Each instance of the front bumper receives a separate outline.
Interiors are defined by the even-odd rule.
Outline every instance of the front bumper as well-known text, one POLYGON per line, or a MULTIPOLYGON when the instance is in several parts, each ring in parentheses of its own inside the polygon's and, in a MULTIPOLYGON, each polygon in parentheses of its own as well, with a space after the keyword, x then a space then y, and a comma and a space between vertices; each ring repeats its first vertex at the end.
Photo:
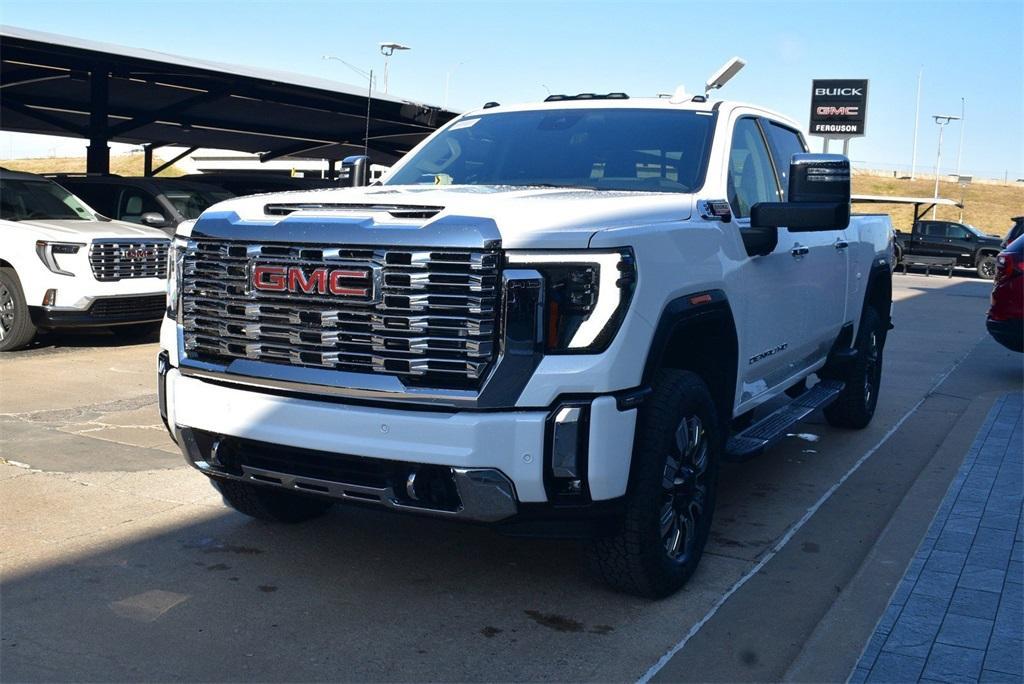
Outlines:
POLYGON ((46 328, 90 327, 152 322, 161 321, 166 307, 166 296, 162 293, 155 294, 97 297, 91 300, 86 308, 35 306, 29 307, 31 320, 36 326, 46 328))
POLYGON ((615 396, 607 395, 572 401, 573 406, 583 406, 587 419, 578 460, 580 491, 565 495, 552 464, 552 421, 559 408, 516 411, 434 411, 387 408, 281 396, 184 376, 163 359, 160 383, 161 412, 189 462, 210 477, 232 479, 411 512, 481 522, 512 522, 522 515, 537 519, 539 507, 547 514, 562 507, 571 517, 623 496, 627 487, 637 409, 632 406, 621 410, 615 396), (409 475, 428 477, 431 490, 451 490, 427 505, 410 490, 409 475))
POLYGON ((994 320, 989 317, 986 322, 986 326, 989 333, 998 343, 1012 351, 1020 352, 1024 352, 1024 320, 1020 319, 994 320))

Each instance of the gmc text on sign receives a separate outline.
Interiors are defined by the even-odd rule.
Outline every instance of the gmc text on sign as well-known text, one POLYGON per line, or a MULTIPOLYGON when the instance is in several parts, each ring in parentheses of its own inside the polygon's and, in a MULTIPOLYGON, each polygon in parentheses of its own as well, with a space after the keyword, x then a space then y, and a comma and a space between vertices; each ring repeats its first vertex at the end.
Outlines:
POLYGON ((809 134, 833 138, 861 136, 865 134, 866 111, 868 87, 868 79, 832 79, 830 80, 813 80, 812 87, 811 112, 809 134))

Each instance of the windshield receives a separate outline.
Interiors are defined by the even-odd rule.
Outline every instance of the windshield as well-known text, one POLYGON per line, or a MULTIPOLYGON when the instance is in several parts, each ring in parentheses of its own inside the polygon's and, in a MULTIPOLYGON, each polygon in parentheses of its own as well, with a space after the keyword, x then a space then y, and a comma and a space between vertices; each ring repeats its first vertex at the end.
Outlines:
POLYGON ((87 206, 61 186, 46 180, 28 180, 0 179, 0 218, 15 221, 35 219, 44 220, 97 220, 96 216, 87 206))
POLYGON ((620 190, 666 192, 692 192, 702 186, 715 116, 704 112, 645 109, 562 109, 488 114, 463 118, 433 139, 386 180, 386 185, 431 184, 585 187, 600 190, 620 190))
POLYGON ((215 203, 232 198, 233 194, 225 190, 213 190, 199 189, 182 186, 162 187, 164 195, 177 211, 186 220, 197 219, 204 210, 215 203))

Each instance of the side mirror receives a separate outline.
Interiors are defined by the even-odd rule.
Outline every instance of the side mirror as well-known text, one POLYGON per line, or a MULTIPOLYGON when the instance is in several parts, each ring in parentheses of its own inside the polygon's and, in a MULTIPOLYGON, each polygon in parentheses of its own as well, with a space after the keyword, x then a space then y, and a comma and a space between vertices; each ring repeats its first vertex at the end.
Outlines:
POLYGON ((850 166, 848 158, 842 155, 801 153, 793 155, 790 166, 788 194, 788 202, 761 202, 751 207, 751 226, 757 228, 770 228, 785 227, 792 232, 806 232, 844 229, 849 225, 850 211, 850 166))
POLYGON ((346 184, 354 187, 361 187, 369 185, 370 158, 364 155, 348 156, 342 160, 341 171, 342 169, 342 184, 346 184))
POLYGON ((161 214, 157 212, 146 212, 141 215, 140 219, 143 224, 156 227, 162 227, 167 223, 166 218, 161 214))

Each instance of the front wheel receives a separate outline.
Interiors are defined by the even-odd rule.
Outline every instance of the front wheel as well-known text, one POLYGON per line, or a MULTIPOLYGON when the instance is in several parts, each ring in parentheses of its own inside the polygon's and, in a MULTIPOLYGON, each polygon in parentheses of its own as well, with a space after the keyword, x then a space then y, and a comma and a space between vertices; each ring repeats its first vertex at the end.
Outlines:
POLYGON ((997 260, 995 255, 983 255, 978 258, 976 265, 976 270, 979 277, 988 280, 992 280, 995 278, 997 267, 997 260))
POLYGON ((880 385, 885 332, 881 318, 874 308, 867 308, 864 313, 858 333, 856 358, 842 375, 832 376, 844 382, 845 386, 837 399, 824 409, 825 418, 832 426, 855 429, 862 429, 869 424, 876 409, 880 385))
POLYGON ((695 571, 708 538, 714 506, 719 454, 723 442, 715 406, 706 384, 695 373, 673 369, 661 370, 654 384, 654 392, 642 408, 638 422, 630 486, 626 496, 626 510, 622 527, 614 536, 599 538, 593 542, 590 551, 592 565, 602 580, 618 590, 650 598, 665 597, 680 589, 695 571))
POLYGON ((0 272, 0 351, 12 351, 28 345, 34 338, 36 334, 36 327, 32 322, 20 281, 15 271, 8 267, 1 267, 0 272))

